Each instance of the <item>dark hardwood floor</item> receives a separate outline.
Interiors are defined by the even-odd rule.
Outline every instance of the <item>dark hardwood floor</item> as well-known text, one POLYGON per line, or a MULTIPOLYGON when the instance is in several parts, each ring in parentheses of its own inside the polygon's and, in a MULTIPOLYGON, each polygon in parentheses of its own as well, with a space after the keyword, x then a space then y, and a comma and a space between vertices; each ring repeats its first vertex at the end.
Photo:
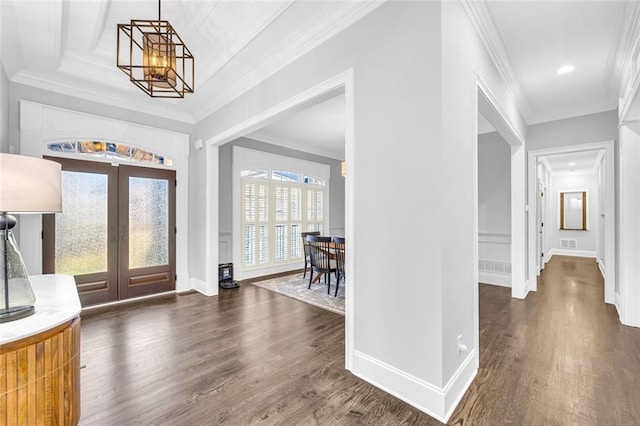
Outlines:
POLYGON ((480 368, 477 376, 450 420, 450 424, 506 424, 611 425, 640 425, 640 329, 620 325, 615 306, 604 304, 604 287, 602 278, 594 259, 560 256, 554 256, 538 279, 538 291, 527 296, 525 301, 510 298, 510 289, 486 285, 480 285, 480 368))
MULTIPOLYGON (((180 296, 171 296, 83 312, 82 334, 82 414, 81 425, 168 425, 327 424, 431 425, 439 422, 344 371, 344 317, 251 285, 245 285, 239 289, 221 291, 220 297, 208 298, 196 293, 180 296)), ((619 325, 614 308, 603 303, 603 284, 594 261, 587 259, 554 257, 540 279, 537 293, 531 293, 525 301, 511 299, 509 288, 480 285, 480 372, 449 422, 453 424, 640 424, 640 330, 619 325)))
POLYGON ((252 285, 244 285, 238 290, 221 290, 219 297, 209 298, 196 293, 183 296, 172 296, 82 313, 82 363, 87 367, 81 371, 82 425, 167 425, 332 424, 440 424, 428 416, 348 373, 344 368, 344 317, 252 285))

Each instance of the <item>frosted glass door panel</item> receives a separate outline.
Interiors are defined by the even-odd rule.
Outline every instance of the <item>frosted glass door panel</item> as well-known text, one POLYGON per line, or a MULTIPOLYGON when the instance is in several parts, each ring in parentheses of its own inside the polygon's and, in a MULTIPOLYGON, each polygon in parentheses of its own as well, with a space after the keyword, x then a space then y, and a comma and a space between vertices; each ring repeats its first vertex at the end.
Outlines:
POLYGON ((107 251, 108 247, 108 176, 104 174, 99 174, 69 171, 62 171, 62 189, 63 213, 55 214, 55 272, 60 274, 81 275, 107 271, 108 259, 107 251))
POLYGON ((129 269, 141 268, 154 266, 165 265, 169 263, 169 189, 167 180, 150 178, 134 177, 129 177, 129 269))

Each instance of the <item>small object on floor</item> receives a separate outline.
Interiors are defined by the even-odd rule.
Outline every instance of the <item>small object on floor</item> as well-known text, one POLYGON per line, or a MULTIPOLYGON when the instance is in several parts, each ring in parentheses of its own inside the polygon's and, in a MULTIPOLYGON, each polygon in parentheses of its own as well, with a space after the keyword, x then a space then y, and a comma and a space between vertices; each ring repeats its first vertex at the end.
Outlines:
POLYGON ((224 289, 230 289, 237 288, 240 286, 239 285, 238 281, 232 280, 224 280, 226 281, 221 281, 219 282, 219 286, 224 289))
POLYGON ((239 286, 238 281, 233 280, 233 263, 226 263, 224 264, 219 264, 219 287, 226 289, 238 288, 239 286))

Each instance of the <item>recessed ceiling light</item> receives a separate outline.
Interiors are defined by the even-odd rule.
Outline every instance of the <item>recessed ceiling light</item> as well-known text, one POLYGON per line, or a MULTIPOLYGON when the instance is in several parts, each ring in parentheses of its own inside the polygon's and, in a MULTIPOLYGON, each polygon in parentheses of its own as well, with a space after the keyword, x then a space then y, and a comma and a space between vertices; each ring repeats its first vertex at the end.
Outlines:
POLYGON ((577 163, 573 162, 568 163, 569 166, 573 166, 577 163))
POLYGON ((560 67, 556 72, 556 74, 561 75, 567 74, 573 71, 574 71, 575 67, 567 64, 560 67))

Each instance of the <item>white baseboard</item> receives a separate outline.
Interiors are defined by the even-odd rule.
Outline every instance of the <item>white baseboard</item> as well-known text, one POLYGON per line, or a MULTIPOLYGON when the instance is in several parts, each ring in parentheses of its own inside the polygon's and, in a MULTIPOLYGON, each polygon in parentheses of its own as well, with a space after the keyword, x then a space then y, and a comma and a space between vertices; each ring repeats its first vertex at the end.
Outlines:
POLYGON ((491 272, 489 271, 479 271, 479 276, 478 278, 480 283, 489 284, 505 287, 511 287, 511 274, 491 272))
POLYGON ((620 303, 620 296, 619 292, 615 292, 615 300, 614 304, 618 314, 620 322, 622 323, 623 321, 623 314, 620 303))
POLYGON ((301 260, 295 263, 291 263, 269 267, 245 271, 238 269, 240 268, 234 270, 235 280, 243 280, 255 278, 270 275, 290 272, 292 273, 296 271, 300 270, 304 268, 304 262, 305 261, 301 260))
POLYGON ((195 278, 190 278, 190 280, 191 288, 206 296, 214 296, 218 294, 217 291, 217 286, 215 289, 216 291, 210 291, 207 287, 207 285, 205 281, 195 278))
POLYGON ((581 257, 596 258, 597 256, 596 251, 577 250, 559 249, 555 248, 549 251, 549 256, 552 257, 553 255, 572 256, 581 257))
POLYGON ((627 326, 640 328, 640 315, 637 315, 637 312, 626 312, 622 307, 622 302, 620 294, 617 291, 615 294, 615 306, 618 313, 621 324, 627 326))
POLYGON ((603 278, 604 280, 605 278, 605 270, 604 266, 600 260, 601 259, 597 258, 596 261, 600 271, 603 278))
POLYGON ((434 385, 367 355, 355 350, 352 373, 362 379, 424 412, 442 422, 446 423, 476 375, 478 370, 475 350, 471 351, 456 372, 443 388, 434 385))
POLYGON ((522 292, 519 292, 519 286, 517 286, 514 291, 513 289, 513 285, 512 288, 512 297, 515 298, 522 299, 526 299, 527 296, 530 290, 529 284, 531 284, 527 280, 524 284, 524 288, 522 292))

